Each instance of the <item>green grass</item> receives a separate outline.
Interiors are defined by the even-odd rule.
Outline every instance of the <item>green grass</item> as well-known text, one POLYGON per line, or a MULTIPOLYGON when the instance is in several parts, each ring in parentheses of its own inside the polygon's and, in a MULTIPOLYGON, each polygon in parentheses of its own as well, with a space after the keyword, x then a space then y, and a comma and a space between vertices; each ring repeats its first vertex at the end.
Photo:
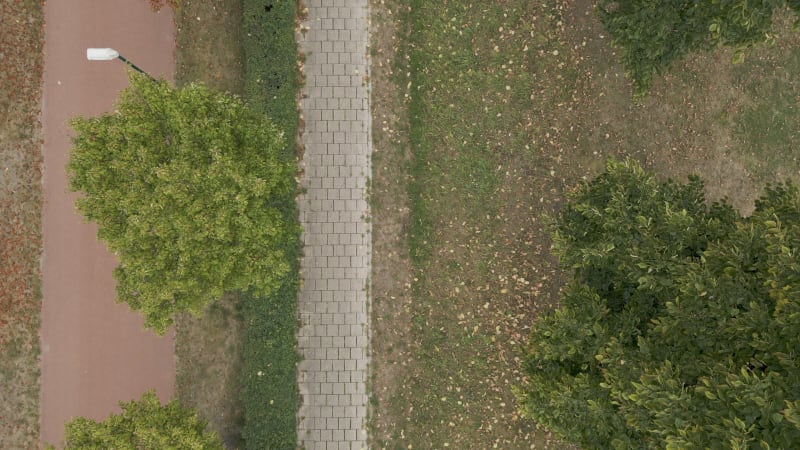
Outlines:
MULTIPOLYGON (((265 298, 243 293, 232 293, 212 306, 199 318, 183 317, 178 320, 176 349, 178 397, 181 403, 198 409, 231 447, 259 449, 296 449, 296 415, 298 404, 295 343, 299 248, 296 242, 288 242, 284 250, 294 267, 277 291, 265 298)), ((242 96, 250 107, 269 116, 284 132, 286 143, 286 158, 294 162, 298 121, 296 101, 298 87, 297 50, 294 35, 296 2, 284 0, 199 0, 185 3, 176 15, 178 24, 177 81, 179 85, 198 81, 216 89, 242 96)), ((275 200, 289 222, 297 222, 295 199, 293 195, 275 200)))
POLYGON ((296 431, 296 415, 298 400, 296 381, 296 365, 295 342, 296 324, 294 317, 297 287, 297 277, 286 280, 278 292, 266 298, 246 298, 244 303, 245 329, 243 345, 244 351, 244 365, 242 373, 242 400, 245 412, 245 420, 242 433, 247 449, 295 449, 297 440, 296 431))
POLYGON ((496 194, 504 171, 496 164, 520 149, 515 144, 525 143, 531 131, 519 126, 528 119, 533 75, 537 70, 536 51, 551 43, 541 30, 534 30, 531 13, 536 7, 520 2, 508 2, 502 7, 486 7, 476 3, 458 2, 435 6, 423 1, 413 1, 406 21, 409 27, 410 87, 409 95, 410 145, 414 154, 411 170, 413 177, 410 187, 412 210, 411 247, 415 262, 421 263, 430 249, 433 204, 452 201, 473 219, 496 214, 499 200, 496 194), (456 187, 456 192, 447 192, 442 186, 456 187), (533 34, 535 39, 515 38, 533 34), (430 190, 429 186, 440 186, 439 190, 430 190))
POLYGON ((285 131, 288 147, 294 156, 298 119, 296 101, 299 84, 298 55, 294 32, 297 2, 289 0, 243 0, 243 23, 244 29, 243 40, 245 72, 244 95, 250 106, 268 115, 285 131))

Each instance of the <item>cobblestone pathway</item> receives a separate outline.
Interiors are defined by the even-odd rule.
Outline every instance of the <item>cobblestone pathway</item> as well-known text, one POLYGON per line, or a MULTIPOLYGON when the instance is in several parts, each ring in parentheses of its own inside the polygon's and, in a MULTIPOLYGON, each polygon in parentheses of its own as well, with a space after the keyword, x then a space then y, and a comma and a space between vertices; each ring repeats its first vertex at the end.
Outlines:
POLYGON ((302 141, 305 147, 302 185, 306 191, 300 201, 300 219, 304 229, 304 254, 300 272, 304 281, 299 300, 301 326, 298 342, 303 359, 298 369, 299 386, 302 402, 298 419, 298 439, 305 450, 326 449, 367 449, 366 421, 368 400, 366 386, 369 334, 369 294, 367 290, 371 256, 371 231, 368 219, 367 184, 370 174, 370 141, 369 90, 367 78, 368 10, 367 0, 306 0, 308 14, 300 40, 300 49, 306 55, 305 66, 306 82, 301 103, 305 126, 302 141))

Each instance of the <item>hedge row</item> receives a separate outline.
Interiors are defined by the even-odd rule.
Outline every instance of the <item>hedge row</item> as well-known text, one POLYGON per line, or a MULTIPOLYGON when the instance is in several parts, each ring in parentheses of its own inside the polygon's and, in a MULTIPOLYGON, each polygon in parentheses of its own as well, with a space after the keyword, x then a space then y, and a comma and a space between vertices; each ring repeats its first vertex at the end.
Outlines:
POLYGON ((245 58, 245 96, 252 107, 264 113, 274 120, 278 126, 285 130, 290 149, 294 150, 294 145, 298 120, 296 105, 296 98, 298 86, 298 55, 295 34, 295 16, 297 5, 296 1, 288 0, 244 0, 243 7, 243 43, 245 58))
MULTIPOLYGON (((242 398, 244 417, 242 436, 249 449, 293 449, 297 447, 296 424, 296 413, 298 405, 298 393, 296 379, 296 307, 299 266, 299 247, 293 242, 285 250, 295 267, 285 279, 281 288, 267 298, 249 297, 244 303, 245 328, 243 345, 242 398)), ((298 123, 296 97, 298 88, 297 47, 294 31, 297 2, 290 0, 243 0, 243 44, 245 59, 245 97, 251 107, 269 116, 284 131, 287 144, 286 158, 295 159, 296 138, 298 123)), ((281 207, 287 217, 296 221, 296 205, 293 197, 282 199, 281 207)))

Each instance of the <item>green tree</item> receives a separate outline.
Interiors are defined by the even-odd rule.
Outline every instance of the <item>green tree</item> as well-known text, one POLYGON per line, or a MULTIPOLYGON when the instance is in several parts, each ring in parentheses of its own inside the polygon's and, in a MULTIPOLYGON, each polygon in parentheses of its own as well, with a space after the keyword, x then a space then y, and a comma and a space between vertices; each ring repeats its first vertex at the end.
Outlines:
POLYGON ((724 202, 706 205, 702 181, 691 177, 689 183, 661 182, 634 163, 609 161, 606 172, 576 191, 554 221, 553 247, 563 266, 573 271, 573 277, 564 289, 561 308, 535 321, 524 365, 529 380, 516 390, 523 414, 586 448, 800 448, 800 205, 800 193, 791 183, 769 186, 750 217, 743 217, 724 202))
POLYGON ((265 117, 250 110, 241 100, 194 84, 178 89, 132 72, 130 86, 121 93, 115 112, 97 117, 73 119, 72 124, 77 133, 68 165, 71 189, 83 193, 76 206, 87 219, 98 223, 98 235, 119 258, 120 263, 115 272, 118 300, 143 313, 147 325, 162 334, 171 323, 174 312, 187 310, 197 314, 207 302, 220 297, 225 290, 250 289, 260 296, 272 292, 291 267, 283 250, 297 240, 299 228, 294 217, 289 217, 281 205, 292 200, 296 189, 294 159, 286 148, 282 133, 265 117))
POLYGON ((637 94, 644 94, 648 89, 655 74, 659 74, 677 60, 691 52, 710 49, 719 45, 727 45, 737 48, 735 62, 741 59, 743 49, 768 40, 774 10, 790 6, 796 12, 800 12, 800 0, 709 0, 705 1, 689 0, 599 0, 597 8, 601 21, 611 36, 613 42, 620 50, 622 62, 629 76, 634 82, 637 94))
POLYGON ((218 434, 206 430, 206 422, 198 418, 195 411, 181 407, 175 399, 162 406, 154 391, 148 391, 139 401, 120 402, 122 413, 113 415, 101 422, 79 417, 66 424, 66 450, 113 449, 121 450, 158 449, 202 450, 224 449, 218 434))

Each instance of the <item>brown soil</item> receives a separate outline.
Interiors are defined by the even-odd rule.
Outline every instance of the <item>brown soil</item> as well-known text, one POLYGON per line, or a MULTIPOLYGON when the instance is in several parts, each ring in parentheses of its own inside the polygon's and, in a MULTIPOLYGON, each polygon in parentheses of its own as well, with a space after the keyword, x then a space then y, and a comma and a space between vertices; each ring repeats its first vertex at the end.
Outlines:
POLYGON ((242 448, 241 429, 243 418, 239 387, 242 361, 241 338, 243 324, 237 310, 240 301, 238 294, 226 294, 221 300, 209 304, 200 316, 195 317, 187 313, 181 314, 176 321, 176 394, 182 406, 196 409, 203 418, 208 421, 210 428, 219 434, 227 448, 242 448))
POLYGON ((202 82, 208 87, 238 95, 243 95, 244 81, 243 51, 241 34, 243 17, 242 0, 195 0, 186 2, 176 13, 177 33, 176 72, 176 81, 179 86, 192 82, 202 82))
POLYGON ((154 75, 171 77, 173 69, 174 27, 172 13, 166 9, 154 14, 145 1, 111 0, 107 1, 77 0, 68 2, 47 2, 45 6, 46 34, 43 104, 44 155, 44 194, 42 280, 41 442, 60 443, 65 423, 77 415, 100 420, 119 410, 118 402, 139 398, 144 391, 155 388, 162 401, 171 398, 174 389, 173 344, 172 332, 161 339, 143 328, 143 320, 125 305, 115 304, 115 284, 111 273, 117 261, 96 238, 96 226, 85 223, 74 209, 75 194, 68 192, 65 165, 69 153, 71 132, 66 122, 75 115, 96 115, 110 110, 119 90, 127 85, 126 69, 120 61, 92 62, 85 60, 86 47, 111 47, 154 75))

